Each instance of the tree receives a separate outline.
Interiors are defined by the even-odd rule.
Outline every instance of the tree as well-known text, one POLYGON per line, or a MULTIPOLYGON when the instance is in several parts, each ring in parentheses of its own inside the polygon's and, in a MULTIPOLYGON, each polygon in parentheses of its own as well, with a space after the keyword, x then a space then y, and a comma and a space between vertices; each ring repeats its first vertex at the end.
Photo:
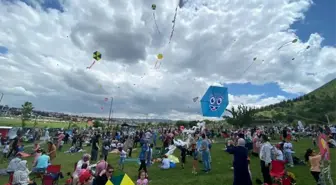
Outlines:
POLYGON ((242 104, 243 105, 239 105, 237 108, 231 107, 231 110, 227 109, 225 110, 227 111, 232 115, 230 116, 223 116, 223 117, 229 124, 241 127, 244 126, 250 125, 255 119, 255 111, 253 108, 245 106, 242 104))
POLYGON ((32 114, 32 112, 34 108, 32 103, 30 102, 25 102, 22 106, 22 115, 21 120, 22 118, 22 127, 25 127, 26 125, 26 121, 30 119, 32 114))
POLYGON ((100 120, 94 120, 93 123, 93 127, 97 128, 100 127, 101 127, 102 123, 101 124, 100 120))

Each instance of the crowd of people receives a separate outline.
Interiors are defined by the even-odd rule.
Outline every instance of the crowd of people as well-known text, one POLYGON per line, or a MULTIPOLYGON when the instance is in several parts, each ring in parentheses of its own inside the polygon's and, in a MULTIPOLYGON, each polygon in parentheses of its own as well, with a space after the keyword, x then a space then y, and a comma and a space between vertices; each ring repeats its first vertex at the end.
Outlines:
MULTIPOLYGON (((30 173, 44 173, 49 165, 52 164, 57 155, 57 151, 61 151, 64 144, 70 144, 70 152, 78 152, 86 145, 90 146, 90 154, 84 154, 82 158, 76 163, 75 170, 70 175, 72 176, 67 181, 67 185, 85 185, 89 184, 104 185, 110 181, 115 169, 112 165, 108 163, 108 156, 111 151, 119 154, 119 169, 124 171, 124 165, 125 161, 132 158, 132 152, 136 148, 140 147, 139 156, 137 157, 139 164, 137 185, 147 185, 150 181, 149 174, 149 170, 155 160, 160 162, 159 168, 163 170, 168 170, 173 166, 169 155, 170 146, 176 146, 180 159, 181 168, 185 168, 187 156, 192 156, 192 173, 197 174, 201 170, 198 166, 199 162, 203 162, 203 171, 207 173, 211 172, 211 149, 213 144, 214 138, 219 137, 224 138, 228 141, 226 145, 226 151, 234 156, 232 166, 234 177, 233 185, 248 185, 252 184, 252 173, 249 165, 251 158, 259 158, 260 162, 260 168, 263 178, 259 183, 272 184, 271 167, 274 162, 281 162, 291 168, 295 166, 308 163, 311 167, 310 172, 318 184, 321 170, 319 165, 323 157, 312 149, 307 149, 304 160, 301 160, 295 156, 294 144, 299 141, 303 133, 312 137, 312 144, 316 144, 316 138, 319 133, 325 133, 329 136, 328 144, 330 148, 335 148, 336 131, 336 127, 306 127, 304 131, 296 128, 280 127, 276 127, 272 126, 267 128, 262 127, 258 128, 230 129, 216 128, 217 129, 201 128, 197 129, 189 137, 188 143, 178 144, 174 143, 176 137, 180 137, 182 133, 181 128, 175 128, 138 130, 132 133, 117 131, 106 131, 89 129, 85 130, 72 130, 71 134, 60 130, 51 138, 47 130, 45 134, 45 140, 47 143, 46 151, 41 147, 38 140, 34 144, 32 154, 34 158, 31 171, 28 170, 27 161, 23 159, 24 152, 20 152, 19 148, 20 144, 20 134, 10 142, 6 141, 2 142, 4 157, 11 159, 6 172, 13 175, 13 180, 12 184, 22 184, 20 185, 37 184, 28 178, 30 173), (276 135, 281 135, 281 142, 271 143, 276 135), (163 146, 157 146, 158 140, 161 140, 163 146)), ((295 178, 289 173, 284 175, 289 181, 294 182, 295 178)), ((63 178, 63 173, 51 174, 54 179, 63 178)))

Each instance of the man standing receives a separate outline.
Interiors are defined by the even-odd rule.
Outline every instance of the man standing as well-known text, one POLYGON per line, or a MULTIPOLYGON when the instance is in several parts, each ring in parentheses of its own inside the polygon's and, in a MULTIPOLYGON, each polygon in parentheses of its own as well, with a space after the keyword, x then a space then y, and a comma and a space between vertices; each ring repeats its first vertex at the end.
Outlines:
POLYGON ((13 140, 11 144, 11 148, 7 156, 8 159, 12 154, 12 152, 15 157, 19 150, 19 143, 20 137, 18 134, 13 140))
POLYGON ((91 160, 93 161, 97 161, 98 156, 99 144, 99 134, 97 134, 95 133, 92 139, 92 143, 91 154, 91 160))
POLYGON ((263 143, 261 147, 259 155, 260 159, 261 171, 263 176, 264 182, 270 185, 272 184, 272 182, 270 174, 270 166, 272 159, 271 153, 272 149, 272 145, 269 142, 269 140, 267 136, 266 135, 262 135, 262 141, 263 143))

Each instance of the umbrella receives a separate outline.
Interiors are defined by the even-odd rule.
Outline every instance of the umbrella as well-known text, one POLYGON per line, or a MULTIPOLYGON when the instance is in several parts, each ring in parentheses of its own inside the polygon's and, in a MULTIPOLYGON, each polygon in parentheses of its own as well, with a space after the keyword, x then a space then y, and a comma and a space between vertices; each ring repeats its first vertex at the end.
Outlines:
POLYGON ((113 185, 134 185, 133 181, 130 178, 127 174, 123 174, 118 176, 114 176, 113 175, 112 180, 113 185))
POLYGON ((203 115, 203 116, 208 117, 221 117, 221 116, 225 110, 229 103, 228 96, 228 89, 225 87, 214 86, 210 86, 204 95, 201 100, 201 107, 203 115))

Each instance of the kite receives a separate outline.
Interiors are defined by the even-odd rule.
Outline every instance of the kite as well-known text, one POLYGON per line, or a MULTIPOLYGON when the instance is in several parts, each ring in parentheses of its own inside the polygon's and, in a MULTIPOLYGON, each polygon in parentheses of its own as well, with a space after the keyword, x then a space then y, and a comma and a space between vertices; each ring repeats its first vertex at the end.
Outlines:
POLYGON ((94 60, 92 64, 88 67, 87 68, 87 69, 91 69, 91 67, 97 62, 95 61, 99 61, 102 57, 102 54, 100 52, 96 51, 93 53, 93 58, 94 60))
POLYGON ((156 4, 152 4, 152 9, 153 11, 152 16, 153 14, 154 23, 159 34, 161 34, 157 24, 155 16, 156 4))
POLYGON ((111 180, 113 184, 114 185, 134 185, 133 181, 130 178, 127 174, 121 174, 123 175, 113 176, 111 180))
POLYGON ((104 98, 104 101, 101 107, 100 108, 103 112, 104 109, 104 103, 105 105, 108 100, 108 98, 104 98))
POLYGON ((253 60, 251 64, 244 70, 243 74, 245 74, 245 73, 254 63, 257 59, 257 57, 256 57, 254 58, 253 59, 253 60))
POLYGON ((318 144, 320 152, 321 155, 324 160, 330 160, 330 156, 329 147, 327 140, 327 136, 324 134, 320 134, 318 137, 318 144))
POLYGON ((159 69, 161 65, 160 59, 161 61, 163 58, 163 53, 162 55, 161 53, 157 55, 157 60, 156 60, 154 68, 157 69, 159 69))
POLYGON ((170 43, 174 33, 175 28, 175 24, 177 15, 177 12, 179 5, 178 5, 175 10, 174 18, 172 22, 173 23, 172 28, 172 30, 170 36, 169 43, 170 43))
POLYGON ((307 46, 303 49, 298 52, 297 54, 299 54, 309 49, 311 47, 309 45, 307 46))
POLYGON ((293 43, 295 43, 299 40, 297 39, 295 39, 282 45, 277 49, 279 50, 283 47, 293 43))
POLYGON ((193 100, 193 102, 195 102, 200 98, 198 97, 194 97, 193 100))
POLYGON ((201 107, 203 116, 208 117, 221 117, 221 116, 226 109, 229 103, 228 95, 228 91, 227 87, 211 86, 210 86, 204 95, 201 100, 201 107))

